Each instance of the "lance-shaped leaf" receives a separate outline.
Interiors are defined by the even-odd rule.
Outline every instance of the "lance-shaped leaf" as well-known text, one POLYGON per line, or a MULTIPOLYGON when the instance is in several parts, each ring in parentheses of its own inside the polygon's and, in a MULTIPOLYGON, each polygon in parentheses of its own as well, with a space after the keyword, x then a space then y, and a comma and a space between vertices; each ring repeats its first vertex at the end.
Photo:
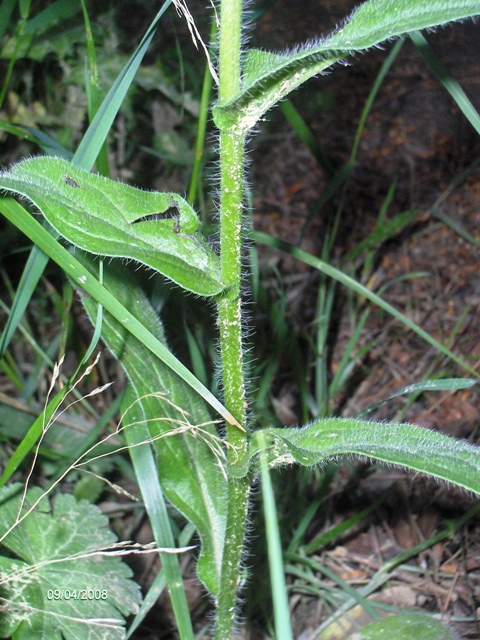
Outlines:
POLYGON ((186 289, 202 296, 211 296, 221 293, 224 288, 219 277, 220 269, 218 257, 199 232, 200 222, 196 214, 187 201, 177 194, 145 191, 83 170, 62 159, 44 156, 29 159, 15 165, 8 171, 0 172, 0 188, 23 196, 35 204, 58 233, 72 244, 96 255, 133 259, 156 270, 186 289))
MULTIPOLYGON (((204 402, 176 373, 166 366, 109 314, 105 311, 102 329, 102 338, 124 367, 133 391, 128 397, 138 399, 125 411, 122 421, 124 428, 139 421, 148 427, 156 452, 160 484, 168 500, 195 525, 202 543, 202 551, 197 568, 199 576, 211 593, 217 594, 225 532, 226 504, 226 481, 222 469, 222 451, 216 431, 204 402)), ((159 340, 164 341, 162 325, 142 291, 125 270, 118 271, 113 263, 106 269, 104 284, 118 300, 136 316, 159 340)), ((84 307, 93 320, 96 315, 96 304, 89 296, 83 296, 84 307)))
POLYGON ((215 123, 222 130, 230 129, 239 135, 247 133, 256 124, 266 111, 307 80, 350 54, 375 46, 387 40, 409 32, 433 27, 451 21, 463 19, 480 14, 478 0, 368 0, 353 12, 343 26, 327 38, 310 42, 287 53, 272 53, 254 49, 246 54, 241 90, 232 102, 217 104, 213 110, 215 123))
MULTIPOLYGON (((463 441, 451 438, 432 430, 409 424, 370 422, 356 419, 328 418, 313 423, 302 428, 268 428, 263 431, 269 443, 267 452, 270 463, 274 466, 296 463, 306 466, 312 466, 325 463, 329 459, 336 459, 347 456, 361 456, 412 469, 453 483, 476 493, 480 493, 480 448, 463 441)), ((260 445, 254 434, 251 451, 252 456, 258 453, 260 445)))

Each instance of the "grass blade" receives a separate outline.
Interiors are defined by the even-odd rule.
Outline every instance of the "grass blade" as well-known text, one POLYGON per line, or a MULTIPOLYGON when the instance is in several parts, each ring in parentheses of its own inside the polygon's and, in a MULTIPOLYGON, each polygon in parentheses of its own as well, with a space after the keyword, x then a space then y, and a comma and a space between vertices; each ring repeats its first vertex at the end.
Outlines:
POLYGON ((443 86, 451 96, 463 114, 479 135, 480 133, 480 116, 470 100, 460 85, 452 76, 433 52, 424 36, 419 32, 414 32, 409 35, 419 52, 428 64, 443 86))
POLYGON ((362 418, 372 411, 393 399, 402 395, 414 393, 418 394, 427 391, 442 391, 446 390, 451 391, 468 388, 477 383, 477 380, 466 378, 446 378, 448 379, 427 380, 405 386, 378 403, 371 405, 356 415, 356 418, 362 418))
MULTIPOLYGON (((149 444, 136 445, 149 442, 151 438, 147 423, 140 421, 124 430, 135 472, 152 528, 157 546, 161 548, 176 548, 164 496, 159 481, 157 467, 152 448, 149 444)), ((193 631, 177 554, 161 553, 162 567, 168 587, 175 616, 181 640, 193 640, 193 631)), ((137 410, 143 410, 134 389, 130 386, 122 404, 124 408, 136 401, 137 410)))
POLYGON ((27 22, 25 29, 25 33, 33 33, 46 30, 52 28, 52 25, 60 20, 68 18, 75 14, 80 9, 77 3, 70 0, 58 0, 47 7, 27 22))
POLYGON ((155 32, 158 22, 171 3, 171 0, 166 0, 154 19, 138 47, 127 63, 102 103, 80 144, 72 160, 74 164, 87 169, 92 167, 108 134, 127 92, 131 85, 155 32))
POLYGON ((444 355, 461 366, 477 378, 479 376, 478 372, 465 362, 458 356, 432 337, 424 330, 380 297, 365 287, 349 276, 320 259, 305 251, 299 249, 289 243, 280 240, 262 232, 253 232, 251 237, 255 240, 271 247, 279 249, 308 264, 323 273, 347 286, 352 290, 368 299, 372 302, 397 319, 444 355))
MULTIPOLYGON (((156 25, 158 21, 170 4, 172 0, 166 0, 144 37, 139 46, 127 63, 97 112, 72 160, 78 166, 88 169, 93 165, 103 145, 124 98, 154 34, 156 25)), ((48 262, 48 258, 34 247, 30 256, 20 282, 15 299, 12 306, 12 313, 7 326, 2 335, 0 343, 0 354, 4 353, 18 325, 19 320, 23 315, 33 292, 48 262)), ((55 155, 64 155, 58 153, 55 149, 55 155)), ((16 219, 12 219, 13 225, 16 219)))
POLYGON ((10 18, 16 3, 16 0, 3 0, 0 6, 0 41, 1 41, 10 22, 10 18))
POLYGON ((316 139, 313 133, 293 103, 288 99, 279 104, 284 116, 299 138, 319 164, 325 171, 329 177, 333 176, 335 171, 328 157, 321 148, 316 139))
POLYGON ((32 425, 23 439, 9 459, 0 478, 0 487, 2 487, 12 476, 25 458, 33 449, 44 431, 46 426, 50 421, 53 415, 68 391, 68 387, 64 387, 52 400, 48 405, 43 413, 39 415, 32 425))
POLYGON ((238 423, 211 392, 203 386, 191 372, 162 344, 125 308, 98 281, 27 212, 24 208, 11 198, 1 198, 0 203, 0 211, 51 258, 82 288, 95 299, 108 311, 130 332, 164 363, 174 371, 188 384, 230 424, 239 427, 238 423))
POLYGON ((277 640, 293 640, 292 632, 290 623, 288 602, 278 522, 273 489, 266 457, 262 451, 260 462, 262 485, 262 491, 268 551, 271 584, 274 607, 275 628, 277 640))
POLYGON ((30 254, 20 280, 15 298, 13 302, 11 311, 4 329, 0 338, 0 359, 4 356, 11 339, 17 328, 24 314, 31 297, 40 279, 45 267, 48 262, 48 256, 37 247, 34 247, 30 254))

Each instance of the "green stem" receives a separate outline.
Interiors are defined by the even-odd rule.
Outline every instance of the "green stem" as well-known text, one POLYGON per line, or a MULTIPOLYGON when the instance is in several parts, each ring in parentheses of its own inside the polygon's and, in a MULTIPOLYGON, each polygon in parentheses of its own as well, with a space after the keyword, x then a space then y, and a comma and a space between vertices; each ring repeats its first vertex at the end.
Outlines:
MULTIPOLYGON (((247 437, 244 360, 242 334, 241 297, 242 224, 244 173, 244 137, 226 129, 220 132, 220 212, 221 258, 222 280, 228 288, 227 292, 218 302, 222 372, 223 376, 224 404, 246 431, 227 425, 226 437, 230 467, 240 469, 246 468, 247 448, 248 444, 247 437)), ((245 533, 250 482, 249 476, 238 479, 230 478, 229 485, 227 531, 224 550, 215 629, 215 640, 226 640, 232 637, 235 620, 235 611, 241 560, 245 533)), ((219 60, 219 102, 227 102, 238 93, 240 86, 240 60, 242 0, 222 0, 220 15, 219 60)))
MULTIPOLYGON (((246 411, 241 306, 241 277, 244 170, 244 136, 230 131, 220 131, 220 224, 221 246, 221 275, 228 292, 219 300, 218 306, 224 397, 225 404, 236 419, 246 430, 246 411)), ((240 85, 240 36, 242 0, 221 0, 219 67, 219 102, 230 100, 238 92, 240 85)), ((227 424, 227 439, 229 446, 229 460, 231 464, 243 466, 245 460, 247 444, 247 432, 227 424)))
POLYGON ((221 0, 220 17, 219 54, 219 103, 228 102, 239 92, 241 69, 240 63, 241 41, 242 9, 242 0, 221 0))
MULTIPOLYGON (((221 259, 222 281, 228 289, 218 303, 224 396, 225 405, 242 426, 246 426, 245 380, 242 331, 241 302, 242 223, 243 201, 243 181, 244 141, 242 136, 236 136, 221 132, 220 137, 221 188, 220 204, 221 218, 221 259)), ((234 426, 227 425, 227 440, 232 447, 229 452, 231 463, 237 465, 241 464, 246 446, 246 434, 234 426)))
POLYGON ((238 590, 241 581, 240 568, 243 550, 247 518, 248 501, 250 484, 250 478, 243 478, 239 480, 231 479, 229 484, 228 499, 229 508, 227 532, 225 541, 221 574, 220 587, 215 620, 215 640, 228 640, 233 637, 233 633, 236 620, 236 607, 238 590))

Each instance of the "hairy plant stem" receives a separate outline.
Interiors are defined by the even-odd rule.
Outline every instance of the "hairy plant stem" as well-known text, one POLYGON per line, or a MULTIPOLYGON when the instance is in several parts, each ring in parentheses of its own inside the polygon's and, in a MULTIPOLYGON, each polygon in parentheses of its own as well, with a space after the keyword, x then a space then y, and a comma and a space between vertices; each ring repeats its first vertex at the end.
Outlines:
MULTIPOLYGON (((245 384, 241 305, 242 220, 244 177, 244 137, 226 129, 220 132, 220 220, 222 280, 228 288, 227 293, 218 301, 218 310, 224 398, 224 404, 246 431, 241 430, 234 426, 227 425, 226 437, 230 467, 246 468, 247 439, 245 384)), ((227 532, 224 549, 215 627, 215 640, 226 640, 232 637, 235 621, 235 612, 241 559, 245 533, 250 482, 250 477, 236 479, 230 476, 228 494, 227 532)), ((242 0, 221 0, 220 16, 219 57, 219 103, 228 102, 238 93, 240 85, 240 61, 242 0)))
MULTIPOLYGON (((221 238, 222 280, 231 287, 218 304, 222 369, 225 406, 246 430, 245 374, 243 360, 241 302, 241 233, 243 166, 243 139, 238 140, 226 134, 221 134, 220 140, 222 172, 221 183, 221 238), (223 167, 231 167, 233 171, 225 171, 223 167)), ((227 528, 223 556, 220 590, 217 606, 215 640, 225 640, 231 637, 235 620, 235 609, 239 572, 245 533, 250 483, 250 476, 238 479, 229 476, 227 528)), ((247 432, 227 424, 226 435, 230 468, 246 468, 247 443, 247 432)))

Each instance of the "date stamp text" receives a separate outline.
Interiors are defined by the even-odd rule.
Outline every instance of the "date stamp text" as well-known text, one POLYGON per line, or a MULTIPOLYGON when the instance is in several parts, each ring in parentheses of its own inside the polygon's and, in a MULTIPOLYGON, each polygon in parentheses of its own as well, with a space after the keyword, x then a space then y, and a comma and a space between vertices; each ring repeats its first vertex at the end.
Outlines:
POLYGON ((56 590, 49 589, 47 592, 47 600, 108 600, 108 590, 92 589, 66 589, 56 590))

